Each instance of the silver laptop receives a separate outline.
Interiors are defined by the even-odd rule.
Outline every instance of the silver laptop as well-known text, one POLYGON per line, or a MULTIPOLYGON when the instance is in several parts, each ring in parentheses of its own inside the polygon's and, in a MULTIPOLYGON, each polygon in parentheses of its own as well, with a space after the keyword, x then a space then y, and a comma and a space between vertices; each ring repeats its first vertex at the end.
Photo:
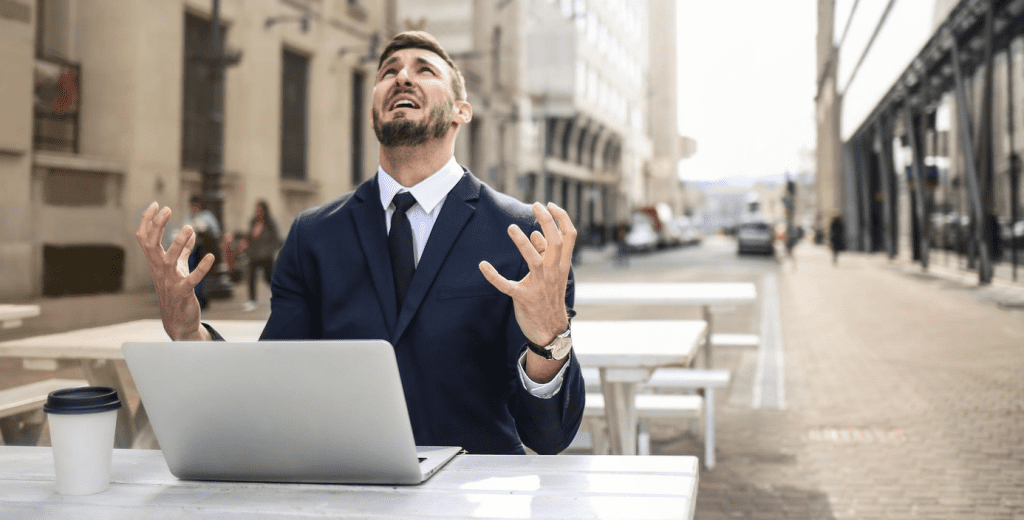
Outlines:
POLYGON ((393 349, 389 342, 378 340, 345 341, 176 342, 124 343, 124 356, 171 473, 180 479, 201 480, 383 484, 419 484, 459 453, 460 447, 416 447, 393 349))

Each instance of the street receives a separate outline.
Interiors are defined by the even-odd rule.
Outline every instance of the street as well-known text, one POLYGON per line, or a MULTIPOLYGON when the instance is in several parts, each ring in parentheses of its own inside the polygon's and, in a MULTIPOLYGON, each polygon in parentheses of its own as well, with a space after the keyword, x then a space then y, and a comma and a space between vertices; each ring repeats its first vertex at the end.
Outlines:
MULTIPOLYGON (((757 284, 758 302, 715 312, 715 333, 754 333, 762 335, 761 348, 717 348, 713 365, 732 371, 732 382, 717 397, 717 466, 700 474, 697 519, 968 518, 1024 519, 1024 354, 1024 314, 1012 307, 1001 307, 991 294, 1007 299, 1024 299, 1024 288, 1014 285, 977 289, 972 282, 887 260, 883 255, 843 254, 835 267, 827 249, 804 242, 796 247, 793 259, 755 256, 738 256, 732 239, 711 236, 700 245, 629 256, 628 265, 618 265, 611 249, 582 251, 575 272, 580 282, 659 281, 745 281, 757 284)), ((689 307, 577 306, 578 320, 625 319, 700 319, 700 309, 689 307)), ((702 429, 697 424, 654 424, 651 428, 653 454, 702 455, 702 429)), ((256 311, 243 312, 246 290, 239 284, 231 301, 213 301, 207 319, 265 319, 269 314, 269 287, 261 286, 256 311)), ((111 317, 120 304, 127 319, 156 316, 153 307, 138 308, 145 295, 104 296, 111 317)), ((26 372, 13 362, 0 366, 0 388, 50 376, 54 373, 26 372)), ((63 316, 45 311, 31 329, 44 333, 68 329, 63 316)), ((59 371, 58 377, 81 377, 76 368, 59 371)))
MULTIPOLYGON (((732 240, 712 237, 699 246, 633 257, 626 269, 599 262, 576 269, 580 281, 751 281, 758 284, 760 304, 715 315, 716 332, 761 333, 766 346, 778 349, 777 356, 759 356, 755 350, 715 350, 715 367, 733 370, 733 381, 718 401, 718 465, 701 473, 696 518, 707 519, 744 518, 789 519, 880 518, 1024 518, 1024 354, 1024 322, 1020 313, 1001 309, 966 282, 920 273, 889 262, 881 255, 843 254, 835 268, 826 249, 806 243, 798 245, 792 258, 737 257, 732 240), (760 329, 773 323, 764 319, 776 278, 782 332, 760 329), (782 380, 781 391, 757 376, 777 369, 782 380), (779 391, 780 399, 755 399, 760 383, 762 395, 779 391)), ((700 428, 664 424, 652 429, 652 451, 656 454, 701 454, 700 428)), ((579 309, 579 319, 699 317, 695 309, 579 309)), ((1000 294, 1021 296, 1021 288, 1003 288, 1000 294)))

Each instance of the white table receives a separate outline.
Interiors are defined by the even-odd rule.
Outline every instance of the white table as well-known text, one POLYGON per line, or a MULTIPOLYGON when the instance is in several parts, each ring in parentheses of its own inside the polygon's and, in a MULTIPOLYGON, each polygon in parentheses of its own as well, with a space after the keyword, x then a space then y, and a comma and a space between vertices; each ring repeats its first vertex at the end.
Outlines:
POLYGON ((714 282, 674 283, 577 283, 575 289, 575 306, 587 304, 596 305, 701 305, 703 315, 702 319, 707 323, 707 333, 704 344, 704 361, 707 368, 712 367, 711 339, 713 328, 712 306, 756 303, 756 285, 749 282, 714 282))
MULTIPOLYGON (((122 345, 126 342, 149 341, 171 341, 164 331, 161 319, 146 319, 118 324, 0 342, 0 357, 21 358, 24 368, 38 370, 55 370, 68 366, 68 363, 80 365, 89 384, 96 386, 108 386, 117 389, 123 401, 138 395, 123 360, 122 345)), ((156 445, 145 409, 140 404, 135 413, 131 413, 129 406, 124 406, 119 410, 116 446, 124 448, 133 447, 144 448, 156 445)), ((263 320, 214 320, 208 322, 226 337, 238 341, 258 339, 265 324, 263 320)))
POLYGON ((620 321, 573 321, 572 328, 574 351, 581 365, 599 368, 612 454, 636 455, 638 421, 635 406, 636 385, 647 381, 656 368, 667 366, 688 366, 699 346, 705 343, 707 324, 699 320, 624 320, 620 321))
POLYGON ((72 518, 85 520, 217 518, 222 519, 316 518, 320 517, 374 519, 411 518, 441 518, 448 519, 495 518, 569 519, 580 518, 623 519, 693 519, 699 475, 695 456, 662 456, 640 457, 565 455, 555 456, 517 455, 507 456, 459 455, 420 486, 379 486, 205 482, 178 480, 170 474, 159 450, 114 450, 110 490, 90 496, 62 496, 55 493, 51 448, 0 446, 0 516, 15 518, 72 518))
POLYGON ((35 317, 40 315, 40 309, 38 305, 26 305, 0 304, 0 329, 8 329, 21 326, 24 318, 35 317))

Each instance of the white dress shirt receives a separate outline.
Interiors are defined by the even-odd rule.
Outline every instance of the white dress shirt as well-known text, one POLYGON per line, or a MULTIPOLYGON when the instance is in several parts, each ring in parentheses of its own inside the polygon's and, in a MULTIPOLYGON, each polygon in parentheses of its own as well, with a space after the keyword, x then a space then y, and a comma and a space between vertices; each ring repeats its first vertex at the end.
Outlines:
MULTIPOLYGON (((403 186, 379 166, 378 171, 378 182, 382 207, 386 213, 386 229, 390 232, 391 218, 395 210, 392 200, 398 192, 409 191, 417 202, 406 211, 412 230, 416 265, 418 265, 433 226, 448 194, 462 178, 464 172, 453 156, 440 170, 413 186, 408 188, 403 186)), ((525 387, 534 395, 541 398, 550 398, 560 390, 568 362, 564 364, 561 369, 551 381, 543 384, 534 382, 525 374, 525 351, 518 362, 520 378, 525 387)))

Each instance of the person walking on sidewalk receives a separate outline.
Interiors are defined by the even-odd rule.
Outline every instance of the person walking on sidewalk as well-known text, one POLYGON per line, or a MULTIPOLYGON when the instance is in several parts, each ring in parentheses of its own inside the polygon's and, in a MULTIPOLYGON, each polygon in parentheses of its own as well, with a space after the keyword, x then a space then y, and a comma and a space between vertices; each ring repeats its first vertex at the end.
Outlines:
POLYGON ((254 217, 251 222, 249 234, 240 245, 240 251, 247 254, 248 260, 248 288, 249 300, 245 303, 243 308, 246 312, 254 310, 256 306, 257 290, 257 271, 262 270, 267 284, 271 285, 274 263, 278 250, 281 246, 281 241, 276 224, 270 213, 268 203, 262 199, 256 202, 254 217))
POLYGON ((845 227, 841 215, 838 215, 833 218, 830 225, 829 238, 833 254, 833 265, 837 265, 839 252, 845 249, 845 227))
MULTIPOLYGON (((571 261, 577 234, 567 212, 553 203, 527 205, 486 185, 454 160, 455 141, 461 126, 471 123, 472 111, 459 68, 433 36, 419 30, 396 34, 380 56, 372 99, 372 124, 380 144, 379 169, 353 192, 300 214, 293 223, 278 256, 272 280, 271 314, 261 336, 263 340, 384 339, 394 347, 416 445, 457 446, 479 454, 525 454, 524 446, 540 454, 556 454, 568 447, 580 427, 585 403, 585 386, 569 333, 575 289, 571 261)), ((153 276, 165 330, 174 341, 223 339, 202 318, 191 289, 214 264, 208 254, 191 274, 182 261, 194 244, 195 234, 186 225, 166 252, 158 242, 171 211, 154 203, 145 211, 136 234, 153 276)))
MULTIPOLYGON (((190 218, 186 223, 194 232, 196 236, 196 246, 188 258, 188 266, 190 270, 194 270, 205 255, 219 253, 218 246, 221 237, 220 226, 215 215, 209 210, 204 208, 201 197, 194 195, 190 198, 190 218)), ((209 298, 206 288, 206 281, 202 278, 195 286, 194 290, 200 309, 204 309, 208 306, 209 298)))

